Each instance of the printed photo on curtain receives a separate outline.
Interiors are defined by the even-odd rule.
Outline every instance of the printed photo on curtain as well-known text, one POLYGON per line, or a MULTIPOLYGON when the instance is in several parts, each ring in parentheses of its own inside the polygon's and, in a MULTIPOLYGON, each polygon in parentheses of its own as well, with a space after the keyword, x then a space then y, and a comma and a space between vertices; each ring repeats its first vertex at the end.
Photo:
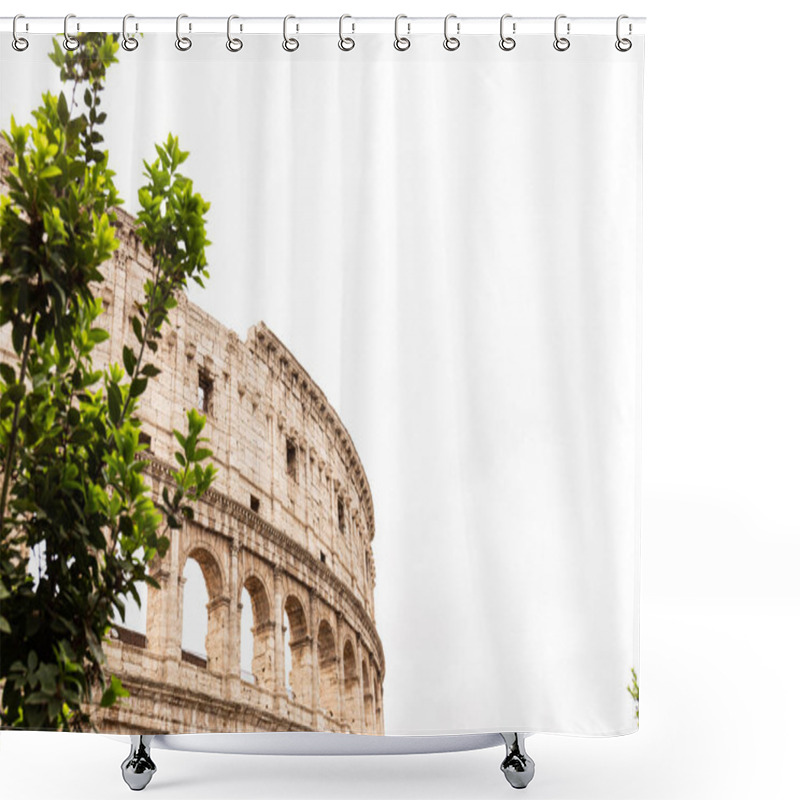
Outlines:
POLYGON ((284 732, 432 735, 520 731, 616 736, 638 728, 638 613, 642 83, 644 38, 564 32, 559 36, 463 35, 452 25, 448 37, 380 34, 314 35, 287 23, 284 36, 85 33, 0 42, 0 246, 0 465, 1 475, 0 671, 2 727, 138 734, 284 732))

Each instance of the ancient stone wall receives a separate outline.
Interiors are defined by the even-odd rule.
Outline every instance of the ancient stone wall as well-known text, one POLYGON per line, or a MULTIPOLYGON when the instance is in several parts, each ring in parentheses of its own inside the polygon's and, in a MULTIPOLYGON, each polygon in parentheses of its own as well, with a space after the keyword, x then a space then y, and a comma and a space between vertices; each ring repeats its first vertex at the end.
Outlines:
MULTIPOLYGON (((349 435, 323 393, 279 339, 262 322, 250 328, 245 341, 182 295, 154 361, 163 372, 150 382, 139 409, 143 433, 150 438, 149 472, 155 492, 161 491, 175 446, 172 429, 184 430, 186 409, 198 406, 208 417, 206 430, 219 472, 212 490, 197 506, 194 520, 173 534, 169 553, 150 570, 162 588, 148 589, 146 634, 119 629, 105 646, 111 673, 119 675, 132 697, 94 715, 101 730, 121 733, 298 730, 383 733, 384 654, 374 621, 373 506, 367 478, 349 435), (185 613, 208 613, 206 659, 181 650, 182 621, 185 613), (190 557, 200 563, 209 597, 207 609, 183 609, 184 569, 190 557), (243 591, 252 598, 254 654, 252 669, 239 663, 243 591), (285 642, 291 647, 292 675, 285 675, 285 642), (252 680, 242 680, 242 670, 252 671, 252 680)), ((143 298, 143 284, 154 268, 135 234, 133 217, 120 210, 116 229, 121 246, 104 268, 105 282, 98 288, 105 310, 100 320, 112 336, 96 350, 95 364, 120 361, 123 344, 135 345, 132 324, 134 302, 143 298)), ((14 359, 7 329, 0 331, 0 358, 14 359)), ((4 140, 0 146, 0 159, 7 165, 10 153, 4 140)), ((224 264, 211 264, 210 270, 224 270, 224 264)))

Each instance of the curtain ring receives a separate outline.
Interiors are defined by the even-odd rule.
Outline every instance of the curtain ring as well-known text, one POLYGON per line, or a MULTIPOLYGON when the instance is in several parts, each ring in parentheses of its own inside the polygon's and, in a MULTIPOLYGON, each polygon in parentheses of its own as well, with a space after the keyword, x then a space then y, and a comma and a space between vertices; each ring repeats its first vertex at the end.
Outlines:
POLYGON ((502 50, 507 51, 513 50, 516 45, 516 41, 514 38, 505 35, 504 28, 505 20, 513 18, 511 14, 504 14, 500 19, 500 37, 499 46, 502 50))
POLYGON ((25 19, 24 15, 18 14, 13 18, 12 29, 12 46, 15 51, 22 52, 28 48, 29 42, 26 38, 18 36, 17 31, 17 24, 19 19, 25 19))
POLYGON ((136 50, 139 45, 139 41, 132 35, 127 32, 127 20, 136 18, 131 14, 127 14, 123 17, 122 26, 122 41, 121 45, 123 49, 130 52, 136 50))
POLYGON ((238 15, 232 15, 228 17, 227 24, 227 35, 226 48, 231 52, 237 52, 241 50, 243 46, 242 40, 238 38, 232 38, 231 33, 231 24, 234 19, 239 19, 238 15))
MULTIPOLYGON (((443 45, 445 49, 452 52, 456 50, 460 47, 461 41, 455 36, 449 36, 448 30, 449 20, 457 18, 455 14, 448 14, 444 19, 444 38, 443 45)), ((460 26, 457 24, 457 33, 460 26)))
MULTIPOLYGON (((189 38, 181 35, 180 28, 180 23, 182 19, 188 18, 188 14, 179 14, 176 19, 176 40, 175 45, 178 50, 183 51, 189 50, 192 46, 192 40, 189 38)), ((191 32, 191 23, 188 28, 191 32)))
MULTIPOLYGON (((621 22, 624 19, 629 19, 628 15, 620 15, 616 21, 616 39, 615 46, 618 51, 623 52, 629 51, 632 47, 632 41, 628 38, 622 38, 620 34, 621 22)), ((632 31, 632 27, 629 23, 629 35, 632 31)))
MULTIPOLYGON (((402 37, 399 34, 399 21, 402 19, 407 19, 407 15, 401 14, 396 17, 394 29, 395 35, 394 47, 399 51, 405 51, 409 49, 411 45, 410 37, 409 39, 408 36, 402 37)), ((407 23, 408 32, 410 35, 410 23, 407 23)))
POLYGON ((64 36, 63 45, 66 51, 75 51, 80 45, 79 40, 68 33, 68 23, 70 19, 76 18, 76 14, 67 14, 64 19, 64 36))
POLYGON ((289 20, 297 19, 292 15, 288 15, 284 18, 283 27, 283 39, 282 46, 285 51, 290 52, 294 52, 299 48, 300 44, 297 38, 293 38, 288 37, 288 24, 289 20))
MULTIPOLYGON (((559 36, 558 26, 559 28, 559 20, 568 18, 565 14, 560 14, 555 17, 554 24, 554 41, 553 45, 556 50, 563 52, 569 49, 571 43, 569 39, 563 36, 559 36)), ((567 21, 566 30, 567 36, 570 32, 570 23, 567 21)))
MULTIPOLYGON (((355 46, 355 42, 353 38, 343 36, 343 24, 345 19, 352 19, 351 15, 345 14, 339 18, 339 40, 338 44, 339 48, 345 52, 353 50, 355 46)), ((355 27, 354 23, 351 23, 353 32, 355 31, 355 27)))

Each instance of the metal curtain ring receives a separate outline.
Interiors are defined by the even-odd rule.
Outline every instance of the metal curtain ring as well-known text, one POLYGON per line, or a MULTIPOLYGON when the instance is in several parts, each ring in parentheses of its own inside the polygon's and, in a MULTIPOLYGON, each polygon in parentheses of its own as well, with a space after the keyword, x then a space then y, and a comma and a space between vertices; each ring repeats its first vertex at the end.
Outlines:
POLYGON ((285 51, 290 52, 294 52, 299 48, 300 44, 297 38, 293 38, 288 37, 288 26, 289 20, 297 19, 292 15, 288 15, 284 18, 283 27, 283 39, 282 46, 285 51))
MULTIPOLYGON (((409 49, 411 45, 409 36, 401 37, 399 33, 399 23, 401 19, 407 19, 406 15, 402 14, 395 17, 394 35, 395 33, 394 47, 399 51, 405 51, 409 49)), ((410 23, 407 23, 407 31, 410 35, 410 23)))
POLYGON ((130 52, 136 50, 139 45, 139 41, 132 35, 127 32, 127 23, 129 19, 134 19, 134 15, 130 14, 126 14, 123 18, 122 25, 122 41, 121 45, 123 49, 130 52))
MULTIPOLYGON (((443 45, 446 50, 451 51, 457 50, 460 46, 460 40, 455 36, 449 36, 448 29, 449 20, 457 18, 455 14, 448 14, 444 19, 444 38, 443 45)), ((459 30, 460 25, 457 25, 457 33, 459 30)))
MULTIPOLYGON (((632 47, 632 41, 628 38, 622 38, 620 34, 621 22, 624 19, 629 19, 628 15, 620 15, 616 21, 616 39, 615 46, 618 51, 623 52, 629 51, 632 47)), ((629 35, 632 31, 632 27, 629 23, 629 35)))
MULTIPOLYGON (((555 17, 554 24, 554 48, 560 52, 563 52, 569 49, 571 43, 568 38, 559 35, 558 26, 559 28, 559 20, 568 18, 565 14, 560 14, 555 17)), ((568 21, 566 28, 567 36, 570 32, 570 24, 568 21)))
POLYGON ((67 14, 64 19, 64 36, 63 45, 66 51, 74 51, 81 45, 78 39, 70 35, 68 31, 68 23, 70 19, 76 19, 76 14, 67 14))
MULTIPOLYGON (((500 19, 500 37, 499 46, 502 50, 507 51, 513 50, 516 45, 516 40, 510 36, 506 36, 504 30, 505 20, 513 18, 511 14, 504 14, 500 19)), ((515 24, 512 29, 515 33, 515 24)))
POLYGON ((231 37, 231 24, 234 19, 239 19, 238 15, 232 15, 228 17, 227 24, 227 35, 226 48, 231 52, 237 52, 241 50, 243 46, 242 39, 231 37))
MULTIPOLYGON (((180 23, 182 19, 188 18, 188 14, 179 14, 176 19, 176 40, 175 45, 178 50, 183 51, 189 50, 192 46, 192 40, 189 38, 181 35, 180 28, 180 23)), ((191 23, 188 28, 191 32, 191 23)))
POLYGON ((12 26, 12 46, 15 51, 21 52, 27 49, 29 45, 29 42, 26 38, 18 36, 17 31, 17 26, 18 20, 26 18, 23 15, 19 14, 14 16, 12 26))
MULTIPOLYGON (((344 37, 343 32, 343 24, 345 19, 352 19, 351 15, 345 14, 339 18, 339 40, 338 45, 340 49, 346 52, 354 49, 355 45, 354 39, 350 37, 344 37)), ((355 31, 355 27, 354 23, 351 23, 353 32, 355 31)))

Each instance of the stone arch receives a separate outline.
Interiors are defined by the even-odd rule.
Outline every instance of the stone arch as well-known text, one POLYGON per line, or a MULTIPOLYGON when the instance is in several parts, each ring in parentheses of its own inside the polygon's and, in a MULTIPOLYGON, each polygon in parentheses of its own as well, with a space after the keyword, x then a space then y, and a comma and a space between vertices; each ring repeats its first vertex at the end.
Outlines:
POLYGON ((244 600, 245 591, 249 597, 252 611, 252 626, 249 631, 245 631, 244 626, 240 624, 240 652, 242 659, 240 665, 240 674, 245 681, 252 675, 252 681, 261 687, 271 690, 273 682, 274 624, 270 615, 270 602, 264 582, 257 575, 251 574, 243 582, 240 594, 243 620, 245 615, 244 600), (249 664, 244 662, 244 655, 248 649, 246 643, 249 638, 252 643, 252 659, 249 664))
POLYGON ((354 647, 349 637, 345 642, 343 650, 344 696, 343 720, 349 731, 356 731, 359 727, 359 700, 358 696, 359 682, 354 647))
POLYGON ((250 574, 243 582, 242 588, 249 593, 252 600, 255 625, 260 625, 270 620, 270 601, 264 581, 259 577, 254 574, 250 574))
POLYGON ((181 594, 182 644, 187 632, 187 622, 192 614, 197 614, 197 609, 187 607, 185 600, 185 575, 188 562, 192 560, 198 564, 204 581, 206 594, 208 601, 206 605, 207 617, 207 624, 205 640, 205 665, 202 657, 193 656, 182 648, 182 658, 199 666, 205 666, 212 672, 220 673, 224 672, 225 654, 225 631, 229 600, 224 594, 224 582, 222 570, 213 554, 203 547, 194 547, 188 551, 182 565, 181 576, 184 589, 181 594))
POLYGON ((337 649, 334 633, 331 624, 324 618, 319 625, 317 643, 319 674, 319 696, 320 708, 326 720, 339 717, 339 683, 337 649))
POLYGON ((363 659, 361 667, 363 692, 364 710, 364 727, 367 732, 372 732, 375 728, 374 706, 373 699, 373 686, 370 677, 370 670, 366 659, 363 659))
POLYGON ((306 706, 310 705, 312 680, 311 643, 307 621, 307 616, 302 603, 294 594, 288 594, 284 603, 283 625, 284 639, 284 650, 286 661, 286 691, 291 699, 306 706))
POLYGON ((205 581, 209 599, 213 601, 224 594, 224 584, 223 571, 215 555, 208 548, 201 546, 195 546, 188 550, 183 559, 181 574, 185 571, 187 560, 192 559, 198 563, 202 571, 205 581))

